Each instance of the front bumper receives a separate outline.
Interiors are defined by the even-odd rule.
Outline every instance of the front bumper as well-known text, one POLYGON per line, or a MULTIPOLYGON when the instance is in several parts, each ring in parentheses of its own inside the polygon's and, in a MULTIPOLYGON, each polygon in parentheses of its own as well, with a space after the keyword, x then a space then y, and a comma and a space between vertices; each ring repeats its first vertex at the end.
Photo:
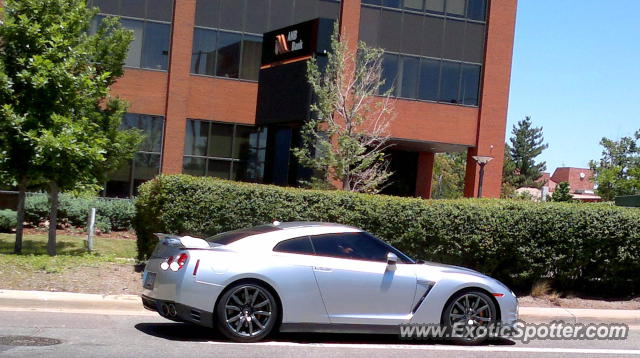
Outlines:
POLYGON ((208 327, 213 327, 213 316, 211 312, 207 312, 193 307, 167 300, 161 300, 152 298, 145 295, 141 295, 142 303, 144 308, 153 311, 158 312, 163 317, 178 322, 188 322, 208 327))

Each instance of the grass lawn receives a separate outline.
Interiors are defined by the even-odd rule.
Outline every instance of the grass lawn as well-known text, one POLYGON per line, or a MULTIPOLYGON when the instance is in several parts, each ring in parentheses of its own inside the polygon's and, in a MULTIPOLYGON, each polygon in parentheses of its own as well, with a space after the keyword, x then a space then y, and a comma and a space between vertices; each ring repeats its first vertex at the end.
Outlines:
POLYGON ((135 240, 94 237, 94 252, 90 254, 85 247, 85 240, 82 236, 62 235, 57 236, 57 256, 53 257, 48 256, 46 252, 47 233, 25 235, 23 242, 23 255, 14 255, 13 250, 15 239, 15 234, 0 234, 0 260, 6 265, 26 270, 41 271, 49 273, 60 272, 70 267, 89 266, 93 267, 109 262, 128 262, 132 263, 136 255, 136 245, 135 240))

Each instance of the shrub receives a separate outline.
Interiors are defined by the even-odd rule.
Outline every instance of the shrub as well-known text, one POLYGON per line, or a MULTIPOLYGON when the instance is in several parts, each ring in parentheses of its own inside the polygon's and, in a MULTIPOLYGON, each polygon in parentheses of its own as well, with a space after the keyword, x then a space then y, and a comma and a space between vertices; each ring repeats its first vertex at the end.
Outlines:
MULTIPOLYGON (((110 199, 90 197, 77 197, 70 194, 64 193, 60 195, 58 217, 60 221, 66 220, 71 224, 77 227, 85 227, 88 221, 88 216, 92 207, 96 207, 96 223, 100 223, 99 228, 103 231, 107 232, 113 230, 126 230, 131 228, 131 222, 135 215, 135 210, 134 201, 129 199, 110 199)), ((46 194, 35 194, 28 196, 25 205, 25 220, 31 224, 36 225, 43 221, 48 220, 49 210, 48 198, 46 194)))
POLYGON ((17 226, 17 217, 16 212, 12 210, 7 209, 5 210, 0 210, 0 232, 9 232, 17 226))
POLYGON ((640 210, 599 205, 560 203, 537 203, 515 200, 470 199, 448 200, 427 200, 376 195, 356 194, 339 191, 319 191, 233 182, 216 179, 178 175, 158 177, 142 186, 136 202, 137 215, 134 224, 138 238, 138 259, 146 260, 158 240, 152 234, 158 232, 205 236, 233 229, 276 221, 308 220, 342 223, 362 228, 384 239, 413 257, 470 267, 490 275, 517 289, 528 290, 534 282, 548 278, 564 289, 614 294, 639 292, 640 285, 640 210))

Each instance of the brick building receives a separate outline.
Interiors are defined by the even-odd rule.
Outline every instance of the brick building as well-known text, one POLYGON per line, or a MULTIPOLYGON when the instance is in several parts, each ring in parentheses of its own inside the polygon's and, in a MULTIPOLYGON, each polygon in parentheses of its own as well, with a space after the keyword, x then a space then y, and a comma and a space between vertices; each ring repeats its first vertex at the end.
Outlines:
POLYGON ((471 156, 487 155, 495 158, 485 168, 484 196, 499 197, 517 0, 256 0, 90 0, 91 4, 100 8, 100 16, 120 15, 124 26, 134 31, 135 39, 130 48, 124 77, 115 85, 113 92, 132 103, 124 122, 126 126, 142 128, 148 136, 131 163, 112 175, 104 191, 111 196, 133 196, 138 185, 159 173, 183 173, 214 176, 238 180, 293 185, 299 177, 294 162, 285 156, 273 154, 274 148, 295 145, 299 123, 275 127, 256 124, 256 111, 263 33, 316 18, 325 18, 337 20, 342 35, 353 47, 358 39, 385 50, 384 75, 389 84, 394 83, 397 115, 390 129, 394 144, 390 154, 395 175, 387 193, 399 195, 430 197, 434 153, 464 151, 468 154, 465 189, 465 196, 476 196, 479 169, 471 156))

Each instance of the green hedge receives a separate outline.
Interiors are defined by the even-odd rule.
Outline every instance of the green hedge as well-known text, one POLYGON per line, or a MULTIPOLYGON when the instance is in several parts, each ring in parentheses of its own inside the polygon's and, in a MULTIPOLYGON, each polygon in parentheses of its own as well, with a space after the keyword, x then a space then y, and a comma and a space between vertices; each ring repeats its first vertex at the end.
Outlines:
MULTIPOLYGON (((135 208, 133 200, 125 199, 111 199, 78 197, 68 194, 62 193, 59 198, 59 208, 58 217, 59 221, 67 220, 71 225, 79 227, 85 227, 87 223, 90 208, 96 207, 96 227, 105 232, 113 230, 126 230, 131 228, 131 222, 135 215, 135 208)), ((25 220, 31 224, 36 225, 41 222, 48 220, 49 210, 48 198, 46 194, 28 195, 25 205, 25 220)))
POLYGON ((533 282, 543 278, 551 278, 561 289, 617 295, 640 292, 640 210, 602 205, 534 202, 489 199, 429 200, 349 193, 337 191, 319 191, 240 183, 214 179, 177 175, 158 177, 142 186, 136 202, 137 215, 134 224, 138 237, 139 260, 147 260, 156 243, 154 232, 174 233, 206 236, 224 231, 278 220, 283 221, 308 220, 343 223, 360 227, 384 239, 415 258, 431 260, 470 267, 491 275, 518 289, 528 289, 533 282))
POLYGON ((17 217, 16 212, 12 210, 7 209, 5 210, 0 210, 0 232, 9 232, 16 227, 17 223, 17 217))

